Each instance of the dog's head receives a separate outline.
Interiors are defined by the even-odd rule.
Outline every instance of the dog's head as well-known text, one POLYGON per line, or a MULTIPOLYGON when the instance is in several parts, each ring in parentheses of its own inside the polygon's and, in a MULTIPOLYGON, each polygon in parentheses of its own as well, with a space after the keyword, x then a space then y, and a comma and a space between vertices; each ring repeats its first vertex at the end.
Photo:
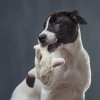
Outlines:
POLYGON ((80 16, 76 10, 71 12, 67 11, 59 11, 55 12, 49 16, 44 24, 44 29, 40 35, 39 36, 39 41, 42 46, 48 45, 48 49, 50 52, 55 50, 57 48, 62 44, 65 44, 72 43, 77 39, 78 33, 78 24, 87 24, 87 22, 80 16))

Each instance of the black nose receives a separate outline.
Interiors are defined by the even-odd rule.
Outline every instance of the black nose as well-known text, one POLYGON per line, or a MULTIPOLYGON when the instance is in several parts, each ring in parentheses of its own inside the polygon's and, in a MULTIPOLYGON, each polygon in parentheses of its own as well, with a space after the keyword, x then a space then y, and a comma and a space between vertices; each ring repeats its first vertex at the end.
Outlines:
POLYGON ((41 34, 38 38, 41 43, 47 42, 46 41, 46 35, 45 34, 41 34))

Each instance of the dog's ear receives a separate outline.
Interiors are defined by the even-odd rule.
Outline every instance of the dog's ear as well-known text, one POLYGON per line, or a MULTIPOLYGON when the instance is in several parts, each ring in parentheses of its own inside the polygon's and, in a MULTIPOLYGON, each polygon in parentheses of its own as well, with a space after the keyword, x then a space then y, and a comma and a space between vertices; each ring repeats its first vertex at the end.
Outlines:
POLYGON ((74 23, 79 24, 87 24, 87 21, 79 15, 78 11, 76 10, 73 11, 69 13, 69 17, 74 23))

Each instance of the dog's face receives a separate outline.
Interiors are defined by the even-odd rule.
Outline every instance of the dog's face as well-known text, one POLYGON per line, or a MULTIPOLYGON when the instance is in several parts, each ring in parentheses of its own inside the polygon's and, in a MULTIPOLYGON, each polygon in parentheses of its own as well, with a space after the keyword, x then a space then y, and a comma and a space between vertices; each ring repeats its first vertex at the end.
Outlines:
POLYGON ((56 12, 52 14, 49 16, 44 24, 44 29, 40 35, 39 36, 39 41, 42 46, 44 46, 48 45, 48 49, 50 52, 55 50, 57 48, 62 44, 65 44, 72 43, 77 39, 78 33, 78 24, 87 24, 87 22, 80 16, 79 15, 77 11, 67 12, 69 11, 59 11, 57 12, 56 12))

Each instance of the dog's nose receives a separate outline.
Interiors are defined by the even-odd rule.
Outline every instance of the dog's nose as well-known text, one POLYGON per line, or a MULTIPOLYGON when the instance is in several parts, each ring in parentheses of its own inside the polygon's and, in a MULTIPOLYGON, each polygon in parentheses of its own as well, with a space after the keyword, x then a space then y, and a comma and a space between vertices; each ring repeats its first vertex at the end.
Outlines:
POLYGON ((41 34, 38 38, 41 43, 44 43, 46 40, 46 35, 45 34, 41 34))

